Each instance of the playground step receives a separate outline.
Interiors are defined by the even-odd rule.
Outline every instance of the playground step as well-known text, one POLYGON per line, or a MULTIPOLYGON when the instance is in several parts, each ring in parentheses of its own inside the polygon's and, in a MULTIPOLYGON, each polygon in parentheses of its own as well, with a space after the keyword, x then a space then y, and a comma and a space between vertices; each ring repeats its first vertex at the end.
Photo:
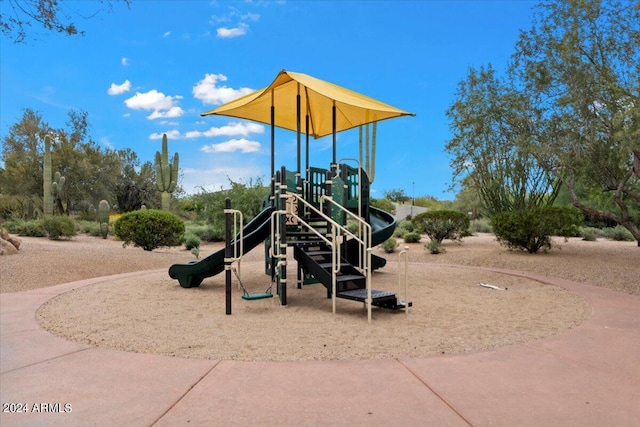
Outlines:
MULTIPOLYGON (((320 243, 313 247, 298 245, 294 246, 294 257, 298 262, 305 274, 310 274, 314 277, 330 291, 332 287, 332 268, 331 251, 327 250, 325 243, 320 243)), ((366 286, 366 278, 345 259, 340 259, 340 270, 336 276, 337 291, 344 291, 352 289, 363 288, 366 286)))
MULTIPOLYGON (((376 290, 371 290, 372 305, 384 308, 398 310, 413 306, 411 301, 407 302, 403 300, 398 300, 396 294, 391 292, 376 290)), ((352 290, 337 292, 335 297, 358 301, 365 302, 367 297, 367 289, 355 289, 352 290)))

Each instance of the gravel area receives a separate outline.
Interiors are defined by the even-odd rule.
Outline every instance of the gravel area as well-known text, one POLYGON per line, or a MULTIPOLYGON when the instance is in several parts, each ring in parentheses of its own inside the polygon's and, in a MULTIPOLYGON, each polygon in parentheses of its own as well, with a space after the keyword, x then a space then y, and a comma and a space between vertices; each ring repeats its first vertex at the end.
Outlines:
MULTIPOLYGON (((0 292, 11 292, 32 289, 89 278, 142 270, 158 269, 135 279, 115 279, 76 289, 54 298, 38 310, 37 317, 43 328, 68 339, 107 348, 193 358, 247 360, 358 359, 423 356, 476 351, 530 341, 557 334, 580 325, 592 312, 585 300, 563 289, 523 277, 477 269, 461 269, 451 265, 490 267, 572 280, 633 294, 640 294, 640 248, 633 242, 557 240, 555 250, 534 255, 509 250, 499 245, 490 234, 481 234, 456 242, 445 242, 446 253, 434 256, 423 248, 423 243, 409 244, 409 299, 415 303, 409 314, 374 308, 372 324, 368 326, 363 304, 338 299, 336 316, 332 314, 330 301, 321 285, 306 286, 301 290, 289 287, 289 305, 279 306, 277 298, 249 302, 241 299, 240 291, 234 291, 232 317, 224 314, 224 275, 206 279, 199 288, 183 289, 165 273, 172 263, 193 261, 193 255, 181 248, 165 248, 148 252, 132 247, 123 248, 119 242, 79 235, 70 241, 51 241, 40 238, 24 238, 20 254, 0 257, 0 292), (500 291, 478 286, 481 281, 507 290, 500 291)), ((264 275, 263 248, 259 247, 249 253, 242 261, 242 280, 251 291, 263 291, 269 284, 269 278, 264 275)), ((386 255, 377 248, 374 253, 388 258, 388 265, 373 276, 373 288, 395 291, 398 280, 398 253, 386 255)), ((222 245, 201 246, 201 253, 206 256, 222 245)))

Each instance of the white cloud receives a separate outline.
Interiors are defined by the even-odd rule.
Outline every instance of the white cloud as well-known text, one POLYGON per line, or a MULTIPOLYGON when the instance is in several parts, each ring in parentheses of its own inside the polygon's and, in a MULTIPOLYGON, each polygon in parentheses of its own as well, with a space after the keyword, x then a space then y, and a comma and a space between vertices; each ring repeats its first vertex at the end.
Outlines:
POLYGON ((158 110, 154 110, 147 118, 150 120, 161 118, 171 118, 180 117, 184 114, 184 110, 181 107, 175 106, 165 111, 158 110))
POLYGON ((159 133, 152 133, 149 137, 149 139, 154 140, 162 139, 163 134, 166 134, 168 139, 180 139, 180 132, 177 130, 169 130, 171 131, 167 131, 159 133))
POLYGON ((170 36, 171 32, 169 31, 168 31, 163 34, 163 38, 165 38, 169 36, 170 36))
POLYGON ((245 24, 239 24, 239 26, 234 28, 229 28, 223 27, 216 29, 217 37, 224 38, 232 38, 242 36, 247 33, 248 26, 245 24))
POLYGON ((210 20, 213 25, 225 23, 237 22, 237 25, 221 27, 217 28, 217 37, 222 38, 231 38, 246 35, 249 29, 247 22, 255 22, 259 20, 260 15, 255 13, 250 13, 242 14, 237 8, 230 7, 228 13, 222 16, 212 16, 210 20))
POLYGON ((136 92, 134 96, 125 100, 125 104, 130 108, 136 110, 149 110, 153 111, 147 118, 151 120, 159 118, 173 118, 182 116, 184 112, 181 107, 176 105, 177 101, 183 97, 179 96, 173 97, 164 94, 154 89, 153 89, 145 93, 136 92))
POLYGON ((173 105, 172 98, 154 89, 144 93, 137 92, 134 96, 126 100, 125 103, 129 108, 136 109, 150 110, 165 109, 170 109, 173 105))
POLYGON ((223 82, 227 80, 226 76, 222 74, 206 74, 204 78, 194 85, 192 91, 195 98, 203 101, 203 103, 208 104, 220 105, 237 98, 255 91, 253 89, 244 87, 237 89, 230 88, 225 85, 219 86, 219 82, 223 82))
POLYGON ((120 85, 116 85, 115 83, 112 83, 107 92, 110 95, 118 95, 129 91, 131 87, 131 84, 129 80, 125 80, 125 82, 120 85))
POLYGON ((128 58, 124 57, 122 57, 121 60, 121 65, 123 66, 127 66, 129 65, 128 60, 128 58))
POLYGON ((253 123, 244 123, 232 122, 227 125, 220 127, 212 127, 204 132, 198 131, 190 131, 185 134, 185 138, 211 137, 224 136, 248 136, 253 133, 263 134, 265 129, 264 126, 253 123))
POLYGON ((250 21, 257 22, 259 19, 260 15, 258 14, 249 12, 249 13, 241 15, 241 17, 240 17, 242 21, 250 21))
POLYGON ((239 151, 245 153, 256 152, 260 150, 261 146, 259 142, 254 141, 250 141, 244 138, 240 139, 232 139, 228 141, 222 143, 206 145, 201 148, 201 152, 202 151, 206 153, 225 152, 234 152, 239 151))

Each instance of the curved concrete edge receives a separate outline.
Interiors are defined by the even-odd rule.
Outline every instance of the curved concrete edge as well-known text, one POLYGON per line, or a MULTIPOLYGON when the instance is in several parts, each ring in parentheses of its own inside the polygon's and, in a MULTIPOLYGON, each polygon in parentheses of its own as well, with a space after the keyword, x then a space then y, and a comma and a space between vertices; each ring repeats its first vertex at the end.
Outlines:
MULTIPOLYGON (((70 290, 110 280, 159 273, 159 269, 91 279, 20 293, 0 294, 0 400, 9 412, 0 413, 0 425, 177 425, 331 425, 531 425, 632 426, 640 419, 640 365, 636 356, 640 353, 640 297, 575 282, 502 269, 487 269, 500 273, 517 275, 564 288, 584 297, 592 305, 593 315, 578 327, 543 340, 481 352, 438 357, 359 361, 242 362, 184 359, 95 348, 58 338, 38 327, 34 312, 48 300, 70 290), (10 412, 26 407, 27 413, 10 412)), ((432 267, 479 268, 435 263, 432 267)))

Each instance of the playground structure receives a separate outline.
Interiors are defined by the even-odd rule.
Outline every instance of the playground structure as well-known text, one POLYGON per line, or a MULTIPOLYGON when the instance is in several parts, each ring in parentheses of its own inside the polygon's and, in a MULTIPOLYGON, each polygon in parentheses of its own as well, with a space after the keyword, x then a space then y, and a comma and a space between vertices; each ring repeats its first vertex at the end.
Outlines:
MULTIPOLYGON (((394 117, 412 114, 340 87, 303 74, 282 71, 270 86, 228 103, 202 115, 218 114, 271 123, 271 190, 261 212, 244 227, 242 213, 231 208, 231 200, 226 200, 226 244, 224 248, 199 261, 171 266, 168 273, 185 288, 198 287, 204 279, 225 271, 226 293, 226 313, 231 315, 232 271, 236 275, 245 300, 270 298, 273 285, 282 305, 287 305, 287 250, 291 246, 297 266, 296 286, 301 290, 305 284, 319 283, 325 287, 335 314, 337 297, 365 303, 370 323, 372 306, 407 311, 412 302, 398 298, 397 293, 371 289, 372 271, 385 266, 386 260, 371 253, 373 248, 393 235, 396 223, 393 215, 370 206, 370 180, 363 166, 361 139, 360 159, 344 159, 336 162, 336 132, 394 117), (265 273, 271 276, 272 283, 265 292, 249 293, 243 285, 240 272, 241 257, 261 243, 265 243, 265 273), (275 126, 297 131, 297 169, 289 172, 284 165, 275 172, 275 126), (309 166, 309 136, 319 137, 333 134, 333 157, 328 169, 309 166), (301 120, 303 103, 305 107, 306 162, 304 177, 301 172, 301 120), (327 128, 325 105, 331 106, 331 119, 327 128), (268 105, 269 115, 258 115, 268 105), (346 165, 347 161, 356 161, 357 167, 346 165), (295 104, 291 105, 291 93, 295 94, 295 104)), ((370 153, 375 151, 375 145, 366 147, 368 166, 370 153)))

